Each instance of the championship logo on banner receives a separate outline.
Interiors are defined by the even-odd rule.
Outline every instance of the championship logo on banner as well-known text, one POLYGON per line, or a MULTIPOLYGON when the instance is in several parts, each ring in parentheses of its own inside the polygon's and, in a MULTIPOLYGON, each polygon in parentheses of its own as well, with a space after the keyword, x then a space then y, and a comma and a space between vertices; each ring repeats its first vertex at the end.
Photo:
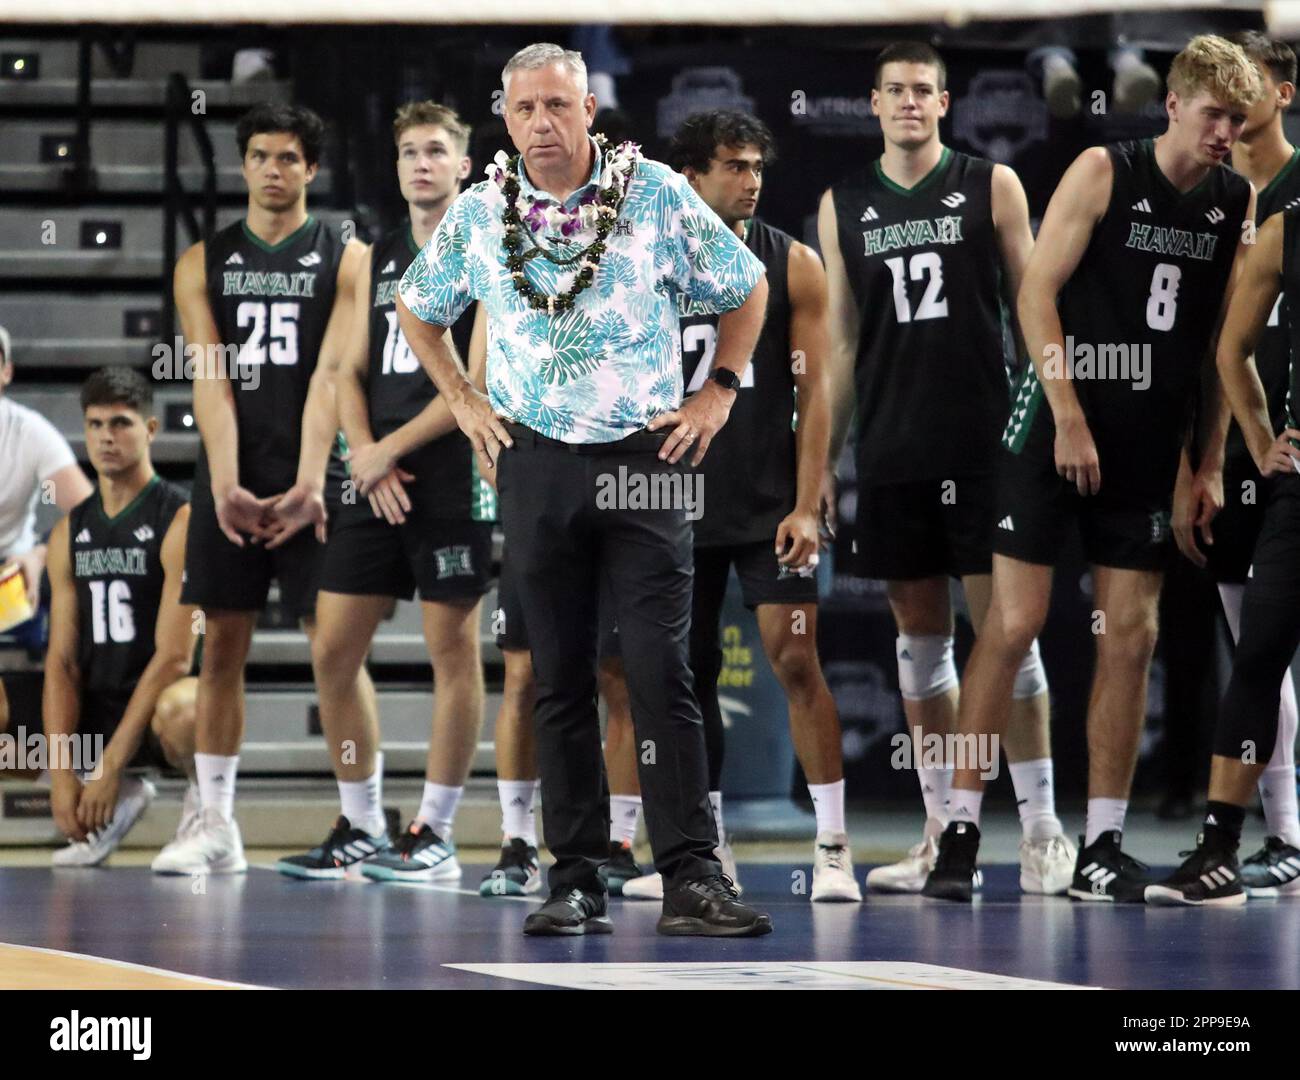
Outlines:
POLYGON ((673 78, 671 92, 659 101, 657 111, 657 133, 662 138, 670 138, 689 116, 698 112, 716 109, 732 109, 750 113, 754 113, 754 99, 744 93, 740 76, 734 69, 727 67, 699 67, 686 69, 673 78))
POLYGON ((1030 144, 1046 139, 1048 126, 1047 103, 1038 95, 1028 74, 1018 70, 990 70, 981 72, 971 79, 966 94, 953 103, 953 134, 956 139, 974 148, 982 155, 995 162, 1008 163, 1030 144))

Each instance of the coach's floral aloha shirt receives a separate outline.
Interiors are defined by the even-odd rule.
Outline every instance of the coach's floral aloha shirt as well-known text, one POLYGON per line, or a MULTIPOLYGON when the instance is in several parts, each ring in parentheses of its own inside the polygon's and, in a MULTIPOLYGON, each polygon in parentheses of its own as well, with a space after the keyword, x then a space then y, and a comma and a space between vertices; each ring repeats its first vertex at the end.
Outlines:
MULTIPOLYGON (((494 410, 549 437, 578 444, 618 440, 641 428, 655 415, 678 408, 683 392, 678 317, 679 295, 695 311, 718 314, 741 306, 763 273, 762 264, 701 200, 683 176, 660 163, 641 158, 592 284, 579 295, 572 310, 552 315, 530 309, 512 286, 502 245, 504 197, 491 179, 461 192, 403 278, 399 291, 406 306, 423 321, 447 327, 475 300, 483 301, 488 315, 487 387, 494 410)), ((529 281, 543 294, 557 295, 569 288, 575 271, 556 267, 538 255, 525 264, 529 281)), ((544 233, 536 234, 539 243, 576 252, 594 239, 594 228, 575 232, 568 244, 544 233)), ((565 204, 570 208, 597 185, 604 165, 598 148, 589 184, 572 194, 565 204)), ((533 187, 521 167, 520 186, 522 193, 555 199, 533 187)))

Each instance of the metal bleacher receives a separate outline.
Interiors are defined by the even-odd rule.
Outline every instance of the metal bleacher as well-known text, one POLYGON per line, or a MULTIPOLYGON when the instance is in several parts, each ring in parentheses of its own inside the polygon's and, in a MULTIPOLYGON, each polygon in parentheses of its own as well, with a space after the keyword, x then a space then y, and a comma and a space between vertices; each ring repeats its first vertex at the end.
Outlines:
MULTIPOLYGON (((0 40, 0 316, 12 336, 16 376, 7 393, 55 422, 86 466, 77 388, 89 370, 108 364, 129 364, 151 373, 157 345, 173 333, 168 313, 169 213, 180 221, 174 240, 177 253, 198 237, 184 227, 186 216, 202 221, 205 184, 218 228, 242 216, 246 199, 234 133, 239 112, 257 101, 291 99, 292 83, 271 79, 242 83, 204 76, 204 52, 212 33, 133 41, 86 29, 0 40), (196 126, 205 132, 212 152, 210 167, 196 126), (175 116, 179 91, 190 117, 175 116), (175 170, 168 170, 168 139, 173 139, 175 170), (203 104, 200 120, 191 119, 197 101, 203 104)), ((240 772, 278 811, 252 816, 266 831, 244 832, 247 843, 295 844, 327 823, 320 804, 333 801, 328 754, 318 728, 307 638, 278 607, 273 601, 255 636, 248 667, 247 732, 240 772)), ((417 779, 423 770, 431 713, 430 677, 417 603, 401 603, 374 640, 370 668, 378 690, 387 772, 417 779)), ((167 478, 189 484, 198 445, 187 382, 158 381, 155 403, 163 428, 154 446, 154 460, 167 478)), ((461 836, 470 843, 496 841, 495 801, 481 780, 462 814, 461 836)), ((335 179, 324 161, 309 195, 311 213, 337 227, 356 215, 337 204, 335 179)), ((474 768, 476 775, 492 773, 491 727, 499 696, 489 692, 484 730, 474 768)), ((0 814, 0 842, 50 839, 50 826, 9 822, 0 814)), ((494 596, 483 604, 482 640, 490 688, 497 680, 501 660, 488 626, 494 596)), ((24 662, 7 662, 0 647, 0 669, 21 669, 24 662)), ((142 833, 148 843, 166 831, 155 827, 142 833)), ((39 526, 50 527, 54 513, 46 509, 39 526)))

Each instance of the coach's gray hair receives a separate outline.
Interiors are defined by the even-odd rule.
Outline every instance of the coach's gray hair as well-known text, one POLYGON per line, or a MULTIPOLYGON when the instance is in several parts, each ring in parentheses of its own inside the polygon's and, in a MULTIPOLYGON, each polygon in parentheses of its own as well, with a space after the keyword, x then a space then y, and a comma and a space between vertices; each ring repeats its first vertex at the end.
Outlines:
POLYGON ((520 50, 509 59, 502 71, 502 86, 508 91, 510 76, 515 70, 537 70, 556 64, 566 67, 575 78, 584 96, 587 92, 587 68, 580 52, 563 48, 557 44, 543 42, 531 44, 520 50))

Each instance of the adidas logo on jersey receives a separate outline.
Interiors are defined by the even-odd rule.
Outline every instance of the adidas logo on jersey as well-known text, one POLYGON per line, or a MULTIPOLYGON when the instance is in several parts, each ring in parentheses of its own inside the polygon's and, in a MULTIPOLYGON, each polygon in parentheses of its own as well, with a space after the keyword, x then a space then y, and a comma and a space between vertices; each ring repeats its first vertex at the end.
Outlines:
POLYGON ((84 528, 75 536, 74 543, 87 543, 91 542, 91 535, 88 528, 84 528))
POLYGON ((145 542, 155 537, 154 531, 150 526, 146 524, 135 530, 133 534, 140 542, 145 542))
POLYGON ((298 259, 299 263, 305 267, 309 267, 317 265, 322 262, 322 256, 317 252, 312 252, 298 259))
POLYGON ((388 274, 396 271, 396 265, 395 260, 390 260, 383 268, 381 271, 382 274, 388 274))
POLYGON ((235 252, 230 255, 226 261, 226 265, 242 265, 244 261, 239 253, 235 252))
POLYGON ((1204 215, 1211 224, 1217 224, 1223 221, 1227 215, 1217 206, 1208 211, 1204 215))
POLYGON ((1011 517, 1009 514, 998 523, 998 528, 1010 531, 1014 531, 1014 525, 1011 517))
POLYGON ((961 192, 954 192, 939 200, 945 205, 954 209, 962 204, 966 201, 966 197, 961 192))
POLYGON ((868 206, 860 218, 860 222, 866 222, 878 219, 879 216, 873 207, 868 206))
POLYGON ((1300 197, 1297 197, 1286 204, 1283 208, 1285 210, 1293 209, 1300 205, 1300 197))
POLYGON ((1152 209, 1148 199, 1144 198, 1132 205, 1132 210, 1147 213, 1151 213, 1152 209))

